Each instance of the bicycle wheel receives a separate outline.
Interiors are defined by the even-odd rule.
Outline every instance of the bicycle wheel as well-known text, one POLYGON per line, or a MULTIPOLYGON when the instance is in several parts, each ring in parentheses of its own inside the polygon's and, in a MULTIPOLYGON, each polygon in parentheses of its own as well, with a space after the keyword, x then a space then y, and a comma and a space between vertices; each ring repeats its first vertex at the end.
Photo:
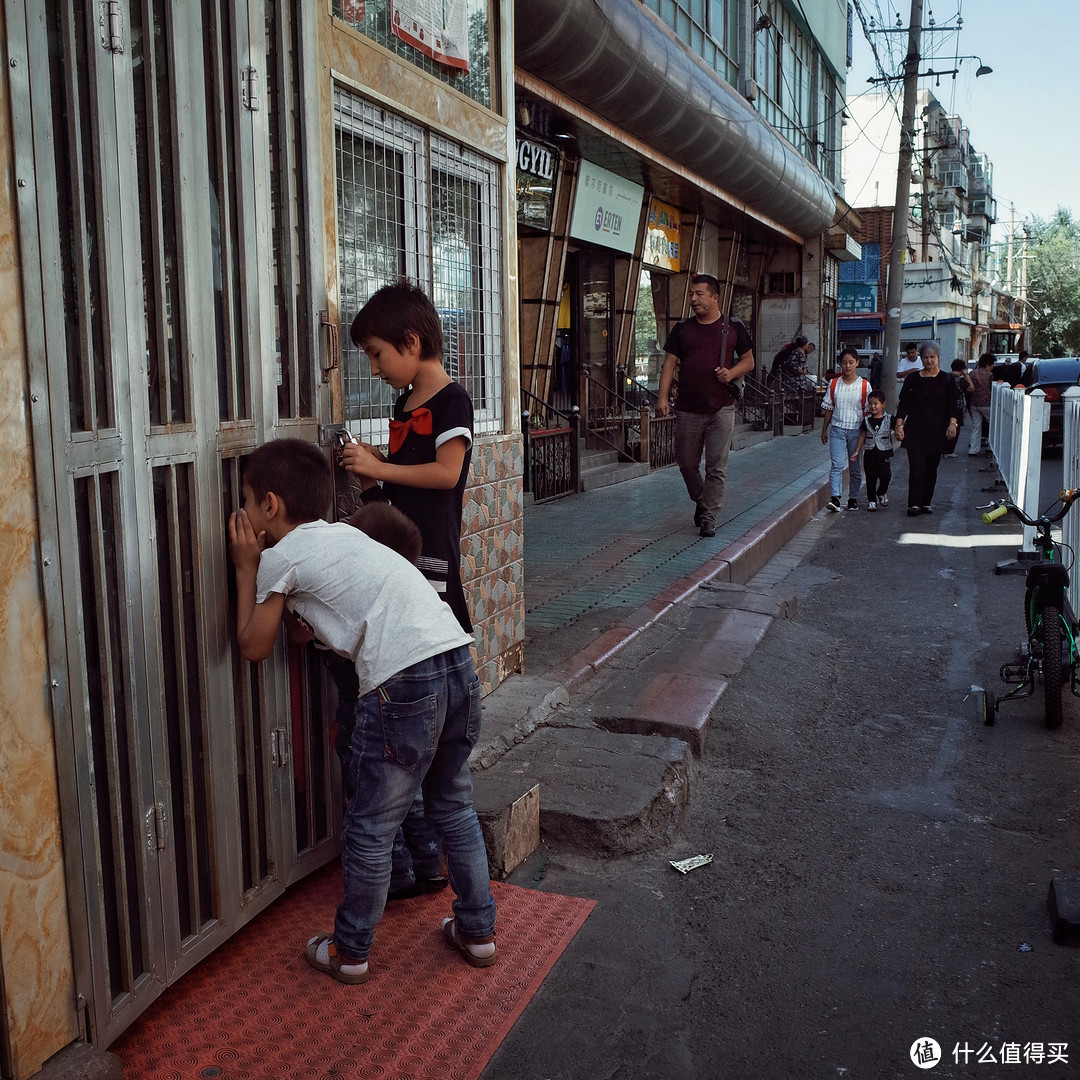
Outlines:
POLYGON ((1062 722, 1062 625, 1060 612, 1056 606, 1048 604, 1041 608, 1043 654, 1042 665, 1044 687, 1046 724, 1047 728, 1057 728, 1062 722))
POLYGON ((1038 589, 1034 586, 1029 585, 1026 589, 1024 601, 1025 627, 1026 632, 1030 637, 1038 596, 1038 589))

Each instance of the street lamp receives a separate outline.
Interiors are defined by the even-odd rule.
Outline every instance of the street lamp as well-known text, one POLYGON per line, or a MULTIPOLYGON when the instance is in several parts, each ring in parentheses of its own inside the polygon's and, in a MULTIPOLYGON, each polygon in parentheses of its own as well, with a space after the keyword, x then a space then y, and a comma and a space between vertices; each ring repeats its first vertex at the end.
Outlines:
MULTIPOLYGON (((954 80, 959 72, 959 66, 939 71, 932 68, 918 73, 917 78, 930 77, 936 77, 940 86, 940 77, 944 75, 951 75, 954 80)), ((983 62, 978 55, 967 55, 952 58, 958 65, 960 61, 971 59, 979 60, 979 66, 975 72, 976 78, 992 73, 994 69, 983 62)), ((904 72, 896 75, 872 77, 868 78, 867 82, 873 84, 888 82, 901 82, 905 77, 904 72)))

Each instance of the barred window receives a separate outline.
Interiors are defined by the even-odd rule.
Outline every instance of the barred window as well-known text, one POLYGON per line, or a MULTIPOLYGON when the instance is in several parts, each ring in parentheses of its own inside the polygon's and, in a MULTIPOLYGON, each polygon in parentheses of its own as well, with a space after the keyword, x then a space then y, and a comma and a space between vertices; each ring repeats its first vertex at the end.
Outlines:
POLYGON ((336 91, 336 150, 341 330, 345 420, 358 421, 361 438, 377 443, 385 442, 394 393, 371 374, 366 359, 347 333, 356 312, 377 289, 406 275, 427 291, 440 315, 444 336, 444 365, 448 373, 464 385, 474 401, 476 434, 499 432, 502 420, 502 307, 500 261, 501 246, 496 163, 340 88, 336 91))

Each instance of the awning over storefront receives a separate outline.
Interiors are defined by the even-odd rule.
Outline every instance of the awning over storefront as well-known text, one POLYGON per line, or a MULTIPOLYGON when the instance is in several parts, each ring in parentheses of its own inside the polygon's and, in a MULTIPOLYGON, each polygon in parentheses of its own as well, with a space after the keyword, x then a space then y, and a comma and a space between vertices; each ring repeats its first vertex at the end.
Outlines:
POLYGON ((634 0, 520 0, 515 6, 515 58, 520 67, 724 190, 744 205, 801 237, 816 236, 828 229, 834 218, 837 197, 826 180, 727 83, 702 65, 634 0))
POLYGON ((838 315, 837 323, 839 330, 846 332, 869 332, 882 330, 884 324, 884 316, 850 316, 838 315))

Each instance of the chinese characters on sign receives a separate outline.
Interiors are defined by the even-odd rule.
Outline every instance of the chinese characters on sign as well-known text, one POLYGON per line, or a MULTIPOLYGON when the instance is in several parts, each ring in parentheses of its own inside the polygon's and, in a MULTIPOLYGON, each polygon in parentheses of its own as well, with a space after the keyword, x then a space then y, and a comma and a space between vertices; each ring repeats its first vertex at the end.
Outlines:
POLYGON ((467 72, 469 71, 466 0, 390 0, 391 28, 394 35, 440 63, 467 72))
POLYGON ((631 254, 635 249, 644 193, 644 188, 582 159, 569 231, 571 237, 631 254))
POLYGON ((681 220, 679 210, 655 198, 650 198, 646 236, 642 263, 678 273, 680 269, 679 233, 681 220))

